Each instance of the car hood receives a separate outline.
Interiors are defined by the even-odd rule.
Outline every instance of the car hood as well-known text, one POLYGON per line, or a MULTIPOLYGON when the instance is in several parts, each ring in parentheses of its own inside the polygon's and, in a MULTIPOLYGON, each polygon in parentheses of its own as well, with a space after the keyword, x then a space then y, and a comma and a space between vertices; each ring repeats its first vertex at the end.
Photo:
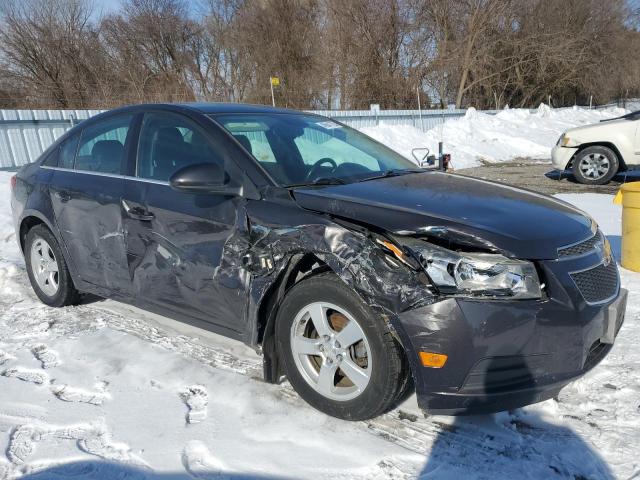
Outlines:
POLYGON ((571 136, 587 134, 588 135, 592 133, 611 132, 615 132, 622 128, 635 128, 636 124, 634 120, 623 118, 614 118, 616 119, 604 120, 598 123, 584 125, 571 128, 565 131, 565 135, 571 136))
POLYGON ((342 185, 296 188, 293 193, 295 199, 302 208, 333 215, 400 234, 423 234, 432 231, 443 231, 477 240, 478 244, 488 244, 515 257, 527 259, 546 259, 557 258, 557 249, 589 238, 592 234, 592 220, 586 214, 566 203, 541 194, 479 179, 438 172, 421 172, 342 185))

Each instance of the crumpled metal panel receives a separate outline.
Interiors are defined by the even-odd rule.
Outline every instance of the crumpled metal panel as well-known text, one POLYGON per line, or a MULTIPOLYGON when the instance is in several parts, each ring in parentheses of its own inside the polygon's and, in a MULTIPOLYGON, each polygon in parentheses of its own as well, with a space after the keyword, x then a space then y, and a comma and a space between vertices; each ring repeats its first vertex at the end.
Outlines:
MULTIPOLYGON (((279 224, 269 221, 273 216, 273 206, 264 202, 250 202, 245 206, 249 232, 248 236, 239 229, 226 241, 223 251, 223 259, 217 275, 239 275, 243 269, 249 269, 252 273, 249 292, 250 302, 248 312, 248 332, 255 336, 260 329, 258 314, 258 309, 277 280, 290 264, 308 254, 312 254, 331 269, 371 307, 388 319, 403 311, 433 302, 435 298, 429 287, 428 279, 422 271, 413 270, 397 261, 382 250, 367 230, 346 227, 328 218, 299 209, 295 204, 284 205, 278 210, 279 224), (291 227, 285 227, 287 218, 291 218, 291 227)), ((256 337, 246 340, 251 344, 257 343, 256 337)))

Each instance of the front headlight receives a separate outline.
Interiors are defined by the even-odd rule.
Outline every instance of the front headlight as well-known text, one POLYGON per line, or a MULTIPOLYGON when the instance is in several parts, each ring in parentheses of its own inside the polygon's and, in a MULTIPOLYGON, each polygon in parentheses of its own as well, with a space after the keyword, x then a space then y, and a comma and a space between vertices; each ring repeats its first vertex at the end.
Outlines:
POLYGON ((416 239, 412 239, 407 246, 418 260, 431 280, 442 293, 474 295, 498 297, 506 297, 516 299, 533 299, 541 297, 541 286, 535 266, 531 262, 512 259, 498 254, 456 252, 416 239))
POLYGON ((578 146, 578 142, 577 141, 572 139, 565 133, 563 133, 558 140, 556 145, 558 146, 565 147, 574 147, 578 146))

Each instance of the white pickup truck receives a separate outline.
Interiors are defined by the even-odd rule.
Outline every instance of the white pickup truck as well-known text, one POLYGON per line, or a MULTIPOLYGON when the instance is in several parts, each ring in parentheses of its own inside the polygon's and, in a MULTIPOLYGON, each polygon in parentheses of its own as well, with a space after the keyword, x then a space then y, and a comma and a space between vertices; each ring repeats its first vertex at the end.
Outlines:
POLYGON ((552 151, 552 162, 555 168, 561 170, 571 169, 577 181, 584 184, 598 185, 608 183, 617 172, 636 168, 640 168, 640 110, 617 118, 600 122, 600 123, 572 128, 563 133, 552 151))

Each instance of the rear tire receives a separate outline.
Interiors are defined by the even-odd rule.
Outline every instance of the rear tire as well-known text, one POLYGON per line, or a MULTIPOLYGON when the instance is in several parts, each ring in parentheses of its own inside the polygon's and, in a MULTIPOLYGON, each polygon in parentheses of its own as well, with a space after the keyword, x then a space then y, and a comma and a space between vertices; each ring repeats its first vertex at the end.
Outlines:
POLYGON ((579 183, 590 185, 602 185, 608 183, 618 171, 619 167, 619 160, 615 152, 608 148, 603 146, 592 146, 579 151, 575 154, 572 168, 574 176, 579 183))
POLYGON ((295 390, 308 404, 329 415, 346 420, 363 420, 375 417, 391 409, 401 400, 405 398, 412 385, 409 368, 402 347, 393 336, 387 324, 381 319, 332 273, 324 273, 302 281, 289 290, 280 306, 276 321, 276 337, 279 355, 288 379, 295 390))
POLYGON ((74 285, 65 260, 57 240, 45 225, 40 224, 33 227, 27 234, 24 248, 27 271, 33 290, 42 302, 53 307, 62 307, 77 303, 79 299, 79 294, 74 285))

